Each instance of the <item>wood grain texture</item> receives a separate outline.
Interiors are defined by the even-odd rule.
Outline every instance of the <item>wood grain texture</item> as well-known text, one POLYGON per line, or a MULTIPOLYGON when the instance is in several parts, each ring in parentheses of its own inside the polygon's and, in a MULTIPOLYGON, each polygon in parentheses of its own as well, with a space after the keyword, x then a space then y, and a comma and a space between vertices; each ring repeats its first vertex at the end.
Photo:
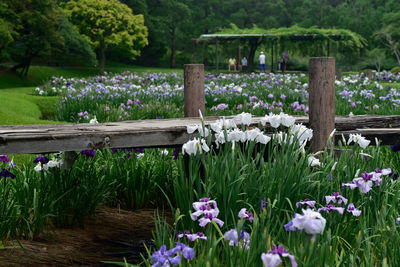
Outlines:
POLYGON ((335 89, 334 91, 335 83, 335 58, 320 57, 318 58, 311 58, 309 62, 309 113, 310 127, 314 130, 314 135, 311 141, 311 150, 314 152, 323 150, 326 145, 329 136, 335 127, 335 89))
MULTIPOLYGON (((182 118, 180 119, 143 120, 96 124, 36 125, 6 126, 0 126, 0 154, 39 153, 66 151, 75 151, 84 149, 97 148, 156 147, 173 147, 179 146, 188 141, 191 136, 186 131, 186 125, 200 124, 199 118, 182 118)), ((336 139, 340 141, 342 133, 347 136, 351 133, 360 133, 368 139, 374 141, 375 136, 382 140, 382 145, 400 144, 400 116, 356 116, 352 117, 342 116, 335 117, 336 125, 336 139)), ((309 125, 307 116, 296 116, 296 122, 309 125)), ((204 117, 207 126, 219 117, 204 117)), ((261 117, 253 117, 251 126, 259 125, 261 117)), ((273 129, 267 124, 264 129, 270 133, 273 129)))
POLYGON ((185 117, 199 117, 199 111, 200 109, 203 115, 205 112, 205 103, 204 80, 204 64, 185 64, 184 67, 184 111, 185 117))

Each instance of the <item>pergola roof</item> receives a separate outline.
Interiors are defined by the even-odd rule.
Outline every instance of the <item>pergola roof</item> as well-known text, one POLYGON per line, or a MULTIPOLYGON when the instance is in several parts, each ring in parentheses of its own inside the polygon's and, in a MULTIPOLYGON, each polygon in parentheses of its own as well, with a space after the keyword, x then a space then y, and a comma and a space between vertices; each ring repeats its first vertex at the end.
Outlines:
MULTIPOLYGON (((257 37, 277 38, 281 36, 277 34, 203 34, 199 37, 202 39, 206 39, 227 38, 233 38, 231 39, 238 38, 250 38, 254 37, 259 38, 257 37)), ((340 38, 346 36, 342 34, 293 34, 289 36, 292 37, 297 38, 310 37, 327 37, 340 38)), ((348 35, 349 37, 352 35, 348 35)))
POLYGON ((366 44, 366 40, 361 35, 345 29, 322 29, 313 27, 311 28, 304 28, 297 26, 293 26, 288 28, 266 29, 262 29, 255 26, 250 29, 238 29, 235 25, 231 25, 232 27, 213 34, 203 34, 198 38, 192 40, 196 42, 207 42, 219 40, 223 41, 224 40, 228 41, 238 39, 252 39, 261 38, 272 41, 277 40, 286 40, 295 42, 298 41, 318 41, 329 40, 342 42, 345 46, 356 47, 364 47, 366 44))

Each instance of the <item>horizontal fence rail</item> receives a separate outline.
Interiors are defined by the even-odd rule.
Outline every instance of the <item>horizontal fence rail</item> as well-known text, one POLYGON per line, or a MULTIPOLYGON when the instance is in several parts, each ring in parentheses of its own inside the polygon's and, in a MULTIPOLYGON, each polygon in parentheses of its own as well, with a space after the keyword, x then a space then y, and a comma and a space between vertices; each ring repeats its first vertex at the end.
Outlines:
MULTIPOLYGON (((186 126, 201 123, 199 118, 182 118, 179 119, 143 120, 96 124, 38 125, 8 126, 0 126, 0 154, 43 153, 66 151, 76 151, 86 149, 125 148, 160 147, 179 147, 197 134, 187 134, 186 126)), ((342 135, 359 133, 371 141, 371 145, 375 143, 375 137, 381 140, 382 145, 400 144, 400 116, 373 116, 364 115, 360 116, 335 116, 335 123, 336 132, 335 137, 336 141, 342 140, 342 135)), ((296 123, 302 123, 308 126, 308 116, 296 116, 296 123)), ((206 126, 221 117, 204 117, 206 126)), ((251 126, 258 126, 262 117, 253 117, 251 126)), ((264 128, 269 132, 273 129, 267 124, 264 128)))

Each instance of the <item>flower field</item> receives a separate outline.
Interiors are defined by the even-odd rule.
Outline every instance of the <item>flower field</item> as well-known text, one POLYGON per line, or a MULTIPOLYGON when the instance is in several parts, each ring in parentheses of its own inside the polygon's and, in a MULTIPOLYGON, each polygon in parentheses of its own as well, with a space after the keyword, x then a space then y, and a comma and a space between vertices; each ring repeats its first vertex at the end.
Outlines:
MULTIPOLYGON (((144 266, 384 266, 400 266, 400 143, 390 146, 370 145, 370 141, 359 135, 351 135, 334 146, 329 138, 326 150, 312 154, 309 145, 313 132, 288 114, 308 114, 307 76, 303 75, 222 74, 218 76, 206 76, 206 115, 237 115, 231 119, 220 118, 206 128, 201 118, 197 125, 188 126, 187 130, 194 137, 179 149, 136 149, 84 150, 75 156, 77 160, 72 168, 65 168, 63 153, 35 157, 24 165, 18 166, 6 155, 0 155, 1 178, 0 197, 3 201, 0 212, 0 235, 4 241, 11 238, 34 238, 49 228, 79 225, 100 206, 119 206, 125 209, 156 207, 160 210, 155 216, 154 246, 146 247, 148 253, 142 256, 144 266), (168 223, 162 215, 162 209, 171 209, 174 223, 168 223), (249 127, 252 116, 262 116, 260 127, 249 127), (342 150, 341 154, 334 153, 334 148, 342 150)), ((54 78, 42 88, 36 90, 39 95, 59 95, 60 101, 56 115, 59 120, 74 122, 103 122, 125 120, 183 117, 183 76, 176 74, 143 74, 121 73, 82 79, 54 78)), ((400 74, 375 73, 373 81, 358 75, 347 76, 341 81, 336 81, 336 113, 340 115, 356 114, 399 114, 400 96, 400 74)))
MULTIPOLYGON (((88 122, 95 117, 100 122, 129 120, 183 117, 183 75, 174 73, 170 74, 160 73, 145 73, 140 76, 127 72, 121 74, 112 74, 84 79, 74 79, 54 78, 42 88, 35 89, 38 95, 58 95, 63 98, 56 111, 56 119, 63 121, 78 122, 88 122)), ((303 115, 308 113, 308 78, 304 74, 262 75, 254 74, 222 74, 218 76, 210 75, 206 76, 205 84, 206 106, 206 116, 217 115, 229 115, 247 112, 260 116, 271 112, 278 113, 282 111, 289 114, 303 115)), ((356 75, 345 76, 343 81, 336 81, 336 115, 347 115, 351 112, 356 115, 365 114, 399 114, 400 96, 399 88, 400 74, 384 73, 375 73, 374 81, 369 81, 367 77, 356 75)))

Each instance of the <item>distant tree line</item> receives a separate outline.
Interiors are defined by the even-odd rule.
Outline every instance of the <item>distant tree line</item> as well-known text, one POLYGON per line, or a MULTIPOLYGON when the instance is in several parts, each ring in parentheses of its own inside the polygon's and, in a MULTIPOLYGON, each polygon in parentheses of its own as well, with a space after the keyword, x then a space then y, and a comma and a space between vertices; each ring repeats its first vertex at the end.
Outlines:
POLYGON ((125 54, 123 55, 132 60, 140 54, 140 50, 148 43, 148 33, 147 28, 144 24, 144 18, 142 14, 134 15, 130 8, 117 0, 75 0, 67 1, 45 0, 3 0, 0 4, 0 61, 13 63, 12 70, 26 76, 33 60, 40 60, 48 64, 75 65, 98 65, 102 72, 106 61, 106 53, 112 51, 125 54))
MULTIPOLYGON (((107 59, 121 62, 152 66, 166 66, 175 67, 191 61, 192 47, 191 38, 197 38, 202 34, 219 32, 233 24, 242 29, 256 27, 266 29, 292 26, 348 29, 359 34, 367 40, 368 46, 360 55, 368 66, 400 65, 400 6, 397 0, 214 0, 57 0, 2 0, 0 4, 0 61, 13 63, 12 69, 25 75, 33 60, 40 60, 44 63, 65 65, 80 64, 98 65, 102 71, 107 59)), ((202 59, 205 63, 210 60, 213 47, 201 47, 202 59)))
MULTIPOLYGON (((360 55, 366 65, 373 67, 377 64, 377 54, 381 60, 386 60, 389 65, 400 65, 398 58, 400 43, 400 6, 398 0, 262 0, 203 0, 199 1, 191 0, 120 0, 136 12, 144 15, 145 23, 149 31, 149 45, 144 48, 141 56, 135 61, 144 65, 167 65, 174 67, 191 61, 192 46, 191 39, 197 38, 202 34, 219 32, 233 24, 242 29, 257 27, 265 29, 288 27, 295 25, 306 28, 312 27, 348 29, 359 34, 367 40, 368 46, 360 55)), ((205 61, 212 58, 211 54, 205 57, 205 61)), ((204 53, 211 48, 206 47, 204 53)), ((347 54, 342 58, 347 59, 347 54)))

